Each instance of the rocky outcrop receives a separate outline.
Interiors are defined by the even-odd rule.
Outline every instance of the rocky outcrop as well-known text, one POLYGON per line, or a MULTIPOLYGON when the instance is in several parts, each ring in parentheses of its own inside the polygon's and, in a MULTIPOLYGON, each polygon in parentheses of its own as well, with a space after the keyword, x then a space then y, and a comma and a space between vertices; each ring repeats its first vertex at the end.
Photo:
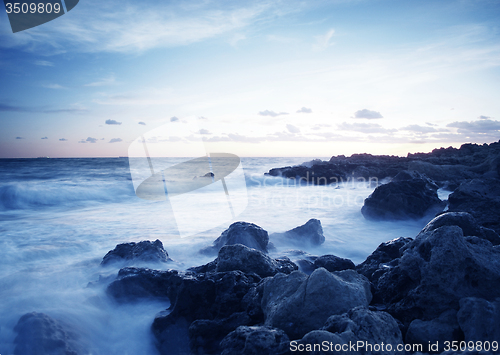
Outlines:
POLYGON ((484 227, 492 229, 497 233, 500 233, 500 184, 498 179, 490 178, 486 179, 475 179, 461 184, 448 198, 449 204, 448 211, 453 212, 468 212, 475 218, 478 223, 484 227))
POLYGON ((281 355, 290 354, 289 347, 290 344, 289 339, 285 333, 279 329, 262 326, 240 326, 234 331, 228 334, 222 341, 220 345, 222 350, 221 355, 232 355, 236 354, 245 355, 281 355))
POLYGON ((498 298, 494 300, 488 301, 484 299, 473 297, 468 297, 460 300, 460 308, 457 317, 460 327, 463 332, 465 341, 484 341, 491 341, 500 339, 500 299, 498 298))
POLYGON ((290 230, 283 233, 274 233, 270 235, 270 238, 294 244, 316 245, 320 245, 324 243, 325 239, 322 228, 321 223, 318 219, 311 219, 303 225, 290 230))
POLYGON ((315 260, 313 264, 316 269, 322 267, 331 272, 351 269, 355 269, 355 265, 351 260, 343 258, 333 255, 324 255, 319 257, 315 260))
POLYGON ((367 306, 371 300, 370 284, 366 278, 352 270, 348 270, 332 273, 323 268, 318 268, 309 277, 299 272, 294 272, 289 275, 279 274, 271 279, 266 279, 263 286, 262 308, 265 316, 265 325, 283 329, 291 339, 300 338, 310 331, 320 328, 330 315, 341 314, 357 306, 367 306))
POLYGON ((394 181, 387 184, 378 186, 370 196, 365 200, 361 211, 364 217, 370 219, 397 220, 412 218, 415 219, 421 218, 430 213, 435 213, 444 207, 437 194, 438 186, 426 179, 418 178, 418 179, 394 181))
POLYGON ((32 312, 24 315, 20 318, 14 329, 17 335, 14 341, 16 345, 14 352, 15 355, 31 355, 36 354, 59 355, 71 355, 88 354, 78 335, 69 325, 54 319, 43 313, 32 312))
POLYGON ((107 265, 113 263, 126 264, 130 265, 136 262, 150 263, 153 262, 166 262, 170 260, 168 254, 165 250, 161 241, 157 240, 153 242, 149 241, 142 241, 138 243, 133 242, 127 243, 119 244, 112 250, 107 253, 102 260, 101 265, 107 265))
POLYGON ((226 245, 241 244, 254 249, 267 253, 268 249, 269 237, 267 231, 252 223, 242 222, 235 222, 216 239, 213 243, 213 245, 205 248, 200 251, 201 253, 209 255, 216 255, 221 248, 226 245))

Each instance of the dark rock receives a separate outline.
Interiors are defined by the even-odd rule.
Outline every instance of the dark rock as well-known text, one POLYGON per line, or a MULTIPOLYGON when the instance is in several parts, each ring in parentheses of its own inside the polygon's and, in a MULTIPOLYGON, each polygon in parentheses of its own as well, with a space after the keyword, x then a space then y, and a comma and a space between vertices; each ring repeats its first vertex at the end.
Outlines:
POLYGON ((14 351, 14 355, 31 355, 35 354, 52 355, 75 355, 87 353, 79 337, 70 326, 43 313, 32 312, 24 315, 20 318, 14 329, 18 334, 13 342, 16 344, 14 351))
POLYGON ((438 187, 427 180, 421 179, 416 179, 412 180, 404 180, 396 182, 391 182, 387 184, 378 186, 370 196, 365 200, 361 211, 364 217, 370 219, 398 220, 411 218, 416 219, 421 218, 434 211, 434 213, 443 208, 442 201, 438 198, 437 191, 438 187))
POLYGON ((189 353, 189 343, 196 348, 206 346, 210 348, 214 346, 203 334, 203 326, 199 324, 194 326, 191 333, 197 339, 189 339, 189 327, 196 320, 219 320, 219 332, 237 325, 238 318, 246 324, 248 317, 231 318, 233 314, 246 312, 246 305, 242 301, 244 297, 252 287, 256 286, 260 279, 257 275, 246 275, 240 271, 223 272, 200 274, 186 274, 177 290, 177 296, 170 308, 171 312, 167 314, 163 313, 156 316, 152 326, 153 333, 158 341, 160 354, 176 354, 189 353))
POLYGON ((458 226, 462 229, 464 236, 476 236, 490 241, 494 245, 500 245, 500 237, 495 231, 480 226, 472 215, 466 212, 447 212, 439 215, 428 223, 421 232, 425 232, 433 230, 443 226, 449 226, 454 225, 458 226))
POLYGON ((372 282, 377 282, 381 275, 388 271, 391 267, 395 267, 390 263, 396 260, 396 265, 403 253, 402 248, 412 241, 412 238, 407 238, 401 237, 387 242, 381 243, 373 253, 362 263, 357 266, 356 267, 357 272, 365 276, 372 282))
POLYGON ((421 233, 411 242, 407 246, 397 265, 381 276, 375 284, 376 295, 387 305, 388 312, 408 325, 413 319, 431 320, 437 317, 443 312, 451 309, 458 310, 459 306, 459 300, 465 297, 478 297, 490 300, 500 296, 500 250, 487 241, 476 237, 470 237, 464 238, 462 229, 457 226, 443 226, 436 229, 421 233))
POLYGON ((463 341, 463 334, 457 321, 457 312, 454 310, 449 310, 440 315, 439 317, 429 321, 423 321, 419 319, 413 320, 410 324, 406 334, 405 341, 408 344, 422 344, 423 348, 427 349, 429 343, 434 344, 438 343, 438 352, 440 353, 445 350, 445 341, 463 341))
POLYGON ((138 243, 133 242, 129 243, 118 244, 115 248, 107 253, 102 260, 101 265, 106 265, 118 262, 122 263, 131 261, 148 262, 166 262, 170 260, 168 254, 165 250, 161 241, 157 239, 155 242, 147 241, 142 241, 138 243))
POLYGON ((333 255, 324 255, 317 258, 314 262, 314 268, 318 268, 322 267, 331 272, 336 271, 340 271, 350 269, 355 269, 355 265, 351 260, 343 258, 333 255))
POLYGON ((497 299, 490 301, 484 299, 473 297, 468 297, 460 300, 460 309, 457 316, 460 327, 464 334, 464 339, 466 342, 471 341, 475 342, 480 341, 484 342, 487 341, 491 342, 491 341, 500 339, 500 299, 497 299))
POLYGON ((343 313, 356 306, 368 306, 371 300, 370 284, 365 277, 352 270, 347 270, 336 272, 330 272, 323 268, 318 268, 309 277, 297 271, 289 275, 279 274, 272 278, 264 280, 262 306, 266 320, 265 325, 279 328, 284 330, 290 338, 295 339, 300 338, 308 332, 321 327, 330 315, 343 313))
POLYGON ((225 245, 219 252, 218 258, 216 260, 216 272, 239 270, 245 273, 254 273, 262 277, 272 276, 279 272, 289 273, 299 268, 288 259, 281 259, 278 261, 271 258, 265 254, 255 249, 249 248, 240 244, 234 245, 225 245))
POLYGON ((393 354, 398 344, 403 344, 402 335, 397 322, 391 315, 385 312, 372 311, 364 307, 356 307, 341 315, 334 315, 329 317, 322 329, 333 333, 337 333, 346 341, 358 342, 359 341, 372 345, 385 343, 393 346, 393 351, 377 351, 369 348, 361 349, 361 352, 367 354, 393 354))
POLYGON ((500 184, 498 179, 491 178, 487 179, 475 179, 461 184, 448 198, 449 204, 448 211, 453 212, 469 212, 481 226, 492 229, 497 233, 500 234, 500 204, 500 184))
POLYGON ((274 238, 301 244, 305 243, 313 245, 320 245, 324 243, 325 239, 320 221, 316 219, 311 219, 303 225, 290 230, 283 233, 275 233, 271 234, 270 238, 273 239, 274 238))
POLYGON ((222 341, 220 345, 222 350, 221 355, 233 355, 237 354, 242 355, 281 355, 290 354, 289 348, 290 342, 288 337, 282 330, 263 326, 240 326, 234 331, 228 334, 222 341))
POLYGON ((213 245, 205 248, 200 251, 202 254, 215 255, 223 246, 228 245, 241 244, 254 249, 267 253, 268 249, 269 237, 267 231, 252 223, 242 222, 235 222, 214 241, 213 245))

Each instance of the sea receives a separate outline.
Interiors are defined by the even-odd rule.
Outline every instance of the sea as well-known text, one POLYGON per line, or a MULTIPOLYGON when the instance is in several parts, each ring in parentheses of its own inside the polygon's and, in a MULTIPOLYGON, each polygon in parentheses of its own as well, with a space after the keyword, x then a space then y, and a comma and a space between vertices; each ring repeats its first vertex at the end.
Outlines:
MULTIPOLYGON (((158 354, 150 328, 155 315, 169 306, 168 301, 146 301, 129 304, 117 304, 105 294, 106 283, 97 280, 111 280, 120 266, 100 266, 103 256, 119 243, 161 240, 172 261, 163 265, 151 265, 156 268, 182 270, 207 263, 215 258, 198 253, 200 249, 209 245, 235 221, 252 222, 270 233, 283 232, 304 224, 311 218, 320 219, 326 240, 321 246, 297 245, 276 242, 270 256, 292 255, 290 249, 300 249, 312 255, 334 254, 360 264, 380 243, 400 237, 415 237, 430 219, 391 222, 371 221, 365 219, 360 212, 364 199, 371 194, 379 181, 350 178, 330 185, 313 185, 300 181, 265 175, 271 168, 307 163, 311 158, 241 158, 237 168, 222 177, 213 177, 196 174, 191 179, 205 179, 199 188, 169 197, 167 186, 155 199, 139 198, 136 190, 141 184, 146 167, 135 165, 126 158, 0 159, 0 355, 14 354, 16 332, 14 328, 21 316, 29 312, 42 312, 69 325, 77 332, 91 354, 115 355, 158 354)), ((192 158, 163 158, 162 180, 168 182, 168 167, 183 165, 192 158)), ((441 199, 446 199, 448 192, 439 190, 441 199)))

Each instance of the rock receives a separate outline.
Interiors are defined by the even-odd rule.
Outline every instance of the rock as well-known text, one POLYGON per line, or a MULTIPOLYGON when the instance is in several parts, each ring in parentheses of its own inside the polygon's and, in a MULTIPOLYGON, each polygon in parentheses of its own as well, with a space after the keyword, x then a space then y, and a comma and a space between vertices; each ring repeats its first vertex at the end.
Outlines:
POLYGON ((463 334, 457 321, 457 312, 454 310, 449 310, 440 315, 439 317, 429 321, 423 321, 419 319, 413 320, 410 324, 406 334, 405 340, 407 344, 422 344, 423 349, 427 349, 429 343, 434 344, 438 343, 438 352, 440 353, 445 350, 445 342, 459 341, 463 340, 463 334))
POLYGON ((379 277, 391 268, 395 266, 394 261, 398 263, 401 256, 403 247, 409 243, 414 239, 401 237, 387 242, 381 243, 373 253, 362 263, 356 267, 357 272, 365 276, 372 282, 377 282, 379 277))
POLYGON ((17 345, 14 350, 14 355, 30 355, 34 354, 55 355, 69 355, 88 354, 78 336, 70 326, 52 318, 44 313, 31 312, 24 315, 20 318, 14 329, 18 334, 13 342, 17 345))
POLYGON ((500 220, 498 217, 500 214, 500 184, 498 179, 490 178, 484 178, 480 179, 475 179, 461 184, 448 198, 449 203, 448 212, 467 212, 471 214, 479 224, 484 227, 492 229, 498 234, 500 234, 500 220))
POLYGON ((256 286, 260 279, 256 274, 246 275, 240 271, 231 271, 229 272, 221 272, 201 274, 186 274, 177 290, 177 296, 170 308, 171 312, 167 314, 161 313, 155 317, 152 327, 153 332, 159 344, 159 350, 161 354, 176 354, 189 353, 189 343, 196 348, 206 346, 210 348, 214 346, 204 334, 206 328, 199 324, 193 326, 191 334, 197 339, 189 339, 189 328, 195 320, 217 320, 212 324, 218 324, 220 333, 225 329, 237 326, 237 321, 248 322, 248 317, 241 317, 231 318, 234 314, 246 311, 246 304, 241 301, 252 287, 256 286))
POLYGON ((210 255, 217 254, 218 252, 223 246, 228 245, 241 244, 254 249, 267 253, 268 249, 269 237, 267 231, 252 223, 242 222, 235 222, 216 239, 213 243, 213 245, 205 248, 200 251, 201 253, 210 255))
POLYGON ((320 221, 316 219, 311 219, 303 225, 290 230, 283 233, 275 233, 271 234, 270 238, 278 239, 295 243, 315 245, 320 245, 324 243, 325 239, 320 221))
POLYGON ((464 334, 465 341, 484 341, 500 340, 500 298, 490 301, 475 297, 468 297, 460 300, 460 309, 457 315, 458 321, 464 334))
POLYGON ((309 277, 297 271, 287 276, 280 274, 271 279, 265 279, 262 303, 262 307, 265 317, 265 325, 279 328, 284 330, 291 339, 299 339, 308 332, 321 327, 330 315, 343 313, 357 306, 368 306, 371 300, 370 284, 366 278, 352 270, 345 270, 332 273, 323 268, 318 268, 309 277))
POLYGON ((454 225, 458 226, 462 229, 464 236, 476 236, 490 241, 494 245, 500 245, 500 236, 493 230, 480 226, 472 215, 466 212, 447 212, 439 215, 428 223, 421 232, 424 233, 438 228, 442 226, 447 226, 454 225))
POLYGON ((290 354, 289 349, 290 342, 288 337, 282 330, 263 326, 240 326, 234 331, 228 334, 222 341, 220 345, 222 349, 221 355, 232 355, 236 354, 243 355, 281 355, 290 354))
POLYGON ((262 277, 272 276, 279 272, 291 273, 290 272, 298 269, 299 268, 288 259, 274 260, 260 251, 245 246, 240 244, 234 245, 227 245, 221 248, 216 263, 216 271, 218 272, 240 270, 246 273, 254 273, 262 277))
POLYGON ((387 311, 407 325, 415 319, 431 320, 437 317, 443 312, 451 309, 458 310, 459 306, 459 300, 465 297, 478 297, 488 299, 493 299, 500 296, 500 250, 487 241, 476 237, 464 237, 462 229, 457 226, 443 226, 436 229, 421 233, 411 242, 407 246, 397 265, 382 275, 374 285, 377 295, 387 306, 387 311))
POLYGON ((322 329, 334 333, 338 333, 345 341, 349 340, 356 343, 360 341, 366 344, 374 345, 377 344, 390 344, 394 349, 383 351, 371 348, 367 345, 358 351, 367 354, 392 354, 397 353, 396 346, 403 343, 401 332, 395 319, 389 314, 385 312, 372 311, 364 307, 356 307, 341 315, 334 315, 329 317, 322 329))
POLYGON ((364 217, 370 219, 397 220, 407 219, 411 218, 416 219, 424 217, 425 215, 442 208, 442 201, 438 198, 437 191, 438 187, 427 180, 421 179, 415 179, 411 180, 404 180, 390 183, 378 186, 370 196, 365 200, 361 211, 364 217))
POLYGON ((331 272, 336 271, 340 271, 350 269, 355 269, 355 265, 351 260, 343 258, 333 255, 324 255, 314 260, 314 267, 317 268, 323 267, 324 268, 331 272))
POLYGON ((142 241, 138 243, 133 242, 129 243, 118 244, 115 248, 107 253, 102 260, 101 265, 106 265, 117 262, 121 263, 138 261, 141 262, 166 262, 170 260, 168 254, 165 250, 161 241, 157 239, 155 242, 147 241, 142 241))

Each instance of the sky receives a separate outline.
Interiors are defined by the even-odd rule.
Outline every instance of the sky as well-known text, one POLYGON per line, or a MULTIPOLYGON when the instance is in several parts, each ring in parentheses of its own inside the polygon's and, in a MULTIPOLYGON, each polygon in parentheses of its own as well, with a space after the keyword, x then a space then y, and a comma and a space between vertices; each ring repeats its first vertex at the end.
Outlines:
POLYGON ((12 32, 4 6, 0 4, 0 157, 94 157, 127 156, 129 147, 138 137, 147 136, 151 144, 163 140, 165 156, 191 156, 190 144, 204 142, 207 151, 230 153, 245 157, 274 156, 323 157, 342 154, 365 153, 406 156, 408 152, 428 152, 435 148, 452 146, 457 147, 464 143, 490 143, 500 140, 500 1, 482 0, 354 0, 220 1, 204 0, 180 1, 80 0, 79 4, 68 13, 48 23, 17 33, 12 32), (154 137, 147 133, 159 127, 167 135, 154 137))

